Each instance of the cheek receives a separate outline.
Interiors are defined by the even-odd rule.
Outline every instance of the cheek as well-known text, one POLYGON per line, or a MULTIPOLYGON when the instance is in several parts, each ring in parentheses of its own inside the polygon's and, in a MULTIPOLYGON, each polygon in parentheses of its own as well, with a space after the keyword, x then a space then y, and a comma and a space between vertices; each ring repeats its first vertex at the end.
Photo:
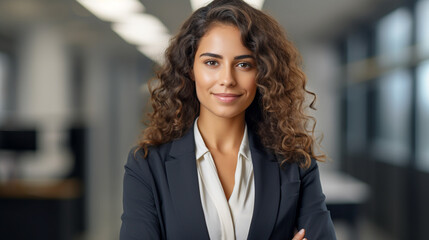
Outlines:
POLYGON ((250 95, 252 99, 253 102, 254 99, 257 91, 257 87, 255 83, 254 85, 252 85, 251 89, 249 91, 250 95))
POLYGON ((203 90, 203 86, 201 86, 200 82, 196 81, 195 82, 195 88, 198 99, 200 99, 200 95, 201 95, 203 90))
POLYGON ((195 79, 195 84, 197 92, 198 94, 198 91, 204 91, 202 90, 207 89, 208 85, 207 79, 200 76, 196 76, 195 79))
POLYGON ((257 90, 257 86, 255 77, 250 77, 246 82, 245 86, 243 87, 248 91, 250 95, 255 95, 255 94, 257 90))
POLYGON ((205 89, 207 89, 211 87, 216 80, 216 74, 212 72, 208 71, 206 71, 196 70, 194 74, 194 79, 196 86, 196 88, 205 89))
POLYGON ((248 85, 247 90, 249 94, 251 102, 253 102, 253 101, 255 98, 257 90, 257 87, 256 80, 254 80, 248 85))
POLYGON ((200 102, 205 98, 207 98, 207 96, 206 96, 210 91, 211 86, 210 83, 209 79, 207 77, 200 74, 195 74, 194 77, 194 81, 196 93, 197 97, 200 102))

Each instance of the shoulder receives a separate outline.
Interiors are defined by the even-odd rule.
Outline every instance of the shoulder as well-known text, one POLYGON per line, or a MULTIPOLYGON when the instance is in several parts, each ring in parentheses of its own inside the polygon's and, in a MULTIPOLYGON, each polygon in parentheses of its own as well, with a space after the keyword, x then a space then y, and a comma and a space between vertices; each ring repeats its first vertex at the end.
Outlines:
POLYGON ((316 185, 320 187, 320 175, 317 161, 315 159, 311 159, 311 163, 309 167, 307 168, 299 167, 299 175, 302 185, 305 187, 312 185, 316 185))
POLYGON ((145 169, 162 172, 165 167, 165 162, 169 159, 175 156, 179 156, 184 153, 193 152, 195 149, 195 144, 193 135, 193 131, 189 131, 181 137, 160 145, 154 146, 149 146, 146 157, 144 150, 138 146, 132 147, 128 155, 128 159, 125 168, 127 169, 145 170, 145 169))
POLYGON ((309 168, 299 167, 299 171, 300 175, 302 178, 306 176, 315 172, 318 172, 318 165, 316 160, 312 158, 311 161, 309 168))
POLYGON ((288 176, 289 179, 302 180, 306 178, 311 175, 318 174, 318 165, 316 160, 315 159, 311 159, 311 163, 309 167, 307 168, 301 167, 299 163, 297 162, 286 162, 282 164, 279 162, 280 167, 282 174, 288 176))
POLYGON ((128 165, 133 166, 137 164, 138 165, 144 162, 150 162, 156 159, 161 160, 165 160, 169 153, 171 148, 172 142, 168 142, 157 146, 151 146, 148 148, 148 152, 146 156, 145 155, 144 149, 139 146, 135 146, 131 148, 128 154, 127 166, 128 165))
POLYGON ((171 147, 171 143, 166 143, 164 144, 150 147, 147 155, 145 157, 145 152, 141 147, 137 146, 132 147, 129 151, 127 160, 125 165, 125 169, 126 173, 142 178, 147 181, 145 178, 152 176, 152 171, 156 169, 163 168, 164 163, 168 156, 171 147))
POLYGON ((131 148, 128 154, 127 166, 128 165, 140 164, 143 162, 152 161, 155 159, 160 159, 158 158, 164 159, 167 157, 171 147, 171 142, 167 142, 169 143, 162 144, 158 146, 152 146, 148 148, 148 152, 146 156, 145 155, 144 149, 139 146, 135 146, 131 148))

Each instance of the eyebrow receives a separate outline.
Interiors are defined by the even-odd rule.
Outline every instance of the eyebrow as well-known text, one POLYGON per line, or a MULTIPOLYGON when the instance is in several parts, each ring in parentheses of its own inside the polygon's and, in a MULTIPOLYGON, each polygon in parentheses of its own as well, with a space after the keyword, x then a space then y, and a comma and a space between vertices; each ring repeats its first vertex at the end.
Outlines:
MULTIPOLYGON (((223 59, 223 56, 219 55, 220 54, 208 53, 203 53, 198 57, 206 56, 222 59, 223 59)), ((240 55, 235 57, 234 56, 234 60, 238 60, 243 59, 250 58, 254 59, 255 58, 251 55, 240 55)))

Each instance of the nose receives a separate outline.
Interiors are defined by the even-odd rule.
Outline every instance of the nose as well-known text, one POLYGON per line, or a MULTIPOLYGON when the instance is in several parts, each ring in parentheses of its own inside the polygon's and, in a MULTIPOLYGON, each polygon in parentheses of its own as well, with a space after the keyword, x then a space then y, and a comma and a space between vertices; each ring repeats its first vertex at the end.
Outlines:
POLYGON ((227 87, 232 87, 236 85, 236 82, 233 70, 233 68, 229 67, 225 67, 222 72, 220 82, 221 85, 227 87))

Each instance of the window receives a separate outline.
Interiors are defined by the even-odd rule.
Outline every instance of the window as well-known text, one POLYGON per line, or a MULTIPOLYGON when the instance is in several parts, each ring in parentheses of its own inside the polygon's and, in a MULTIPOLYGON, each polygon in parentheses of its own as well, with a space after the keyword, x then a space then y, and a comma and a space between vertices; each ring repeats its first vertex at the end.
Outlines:
POLYGON ((416 142, 417 146, 416 153, 417 159, 416 163, 418 168, 429 172, 429 106, 429 60, 420 64, 417 69, 417 103, 416 130, 417 128, 416 137, 416 142))
POLYGON ((417 41, 418 51, 417 51, 421 58, 422 57, 429 57, 429 27, 428 29, 429 21, 429 0, 423 0, 416 3, 416 15, 417 23, 416 21, 417 29, 417 41))
POLYGON ((408 62, 410 58, 409 52, 406 48, 410 46, 412 37, 412 17, 409 11, 404 8, 399 8, 381 19, 377 25, 376 46, 377 55, 379 55, 379 66, 386 67, 399 64, 404 64, 408 62))
POLYGON ((377 93, 375 109, 375 129, 374 140, 372 146, 372 151, 378 159, 394 164, 401 165, 407 164, 406 161, 410 155, 410 125, 411 107, 412 77, 409 71, 405 69, 396 69, 382 76, 377 83, 377 93))

